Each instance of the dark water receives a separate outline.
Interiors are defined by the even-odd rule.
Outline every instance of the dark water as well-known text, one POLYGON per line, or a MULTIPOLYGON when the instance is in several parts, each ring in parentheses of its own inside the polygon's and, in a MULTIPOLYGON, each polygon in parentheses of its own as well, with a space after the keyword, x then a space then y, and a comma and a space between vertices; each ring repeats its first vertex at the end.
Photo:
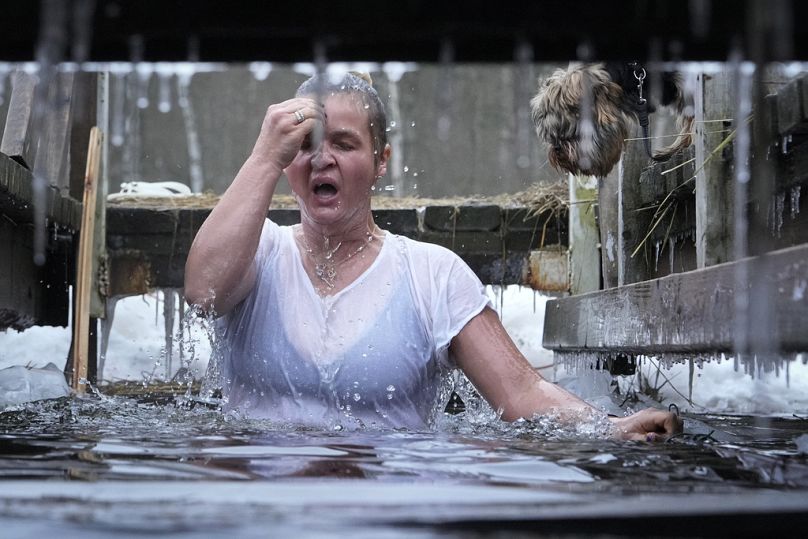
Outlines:
POLYGON ((571 436, 539 424, 480 423, 460 415, 445 418, 436 432, 387 431, 327 432, 231 417, 199 406, 160 405, 123 398, 88 398, 32 403, 0 414, 0 535, 11 537, 41 536, 82 537, 173 535, 180 537, 234 536, 347 537, 517 536, 543 534, 676 535, 796 535, 808 525, 808 420, 797 418, 762 418, 731 416, 686 416, 685 434, 660 445, 571 436))

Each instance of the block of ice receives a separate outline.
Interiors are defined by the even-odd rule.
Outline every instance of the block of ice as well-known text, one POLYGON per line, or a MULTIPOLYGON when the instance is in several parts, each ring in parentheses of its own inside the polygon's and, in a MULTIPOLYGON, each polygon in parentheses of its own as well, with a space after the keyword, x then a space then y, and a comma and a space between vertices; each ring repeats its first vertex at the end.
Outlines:
POLYGON ((69 395, 71 391, 61 370, 50 362, 45 368, 29 368, 21 365, 13 366, 0 370, 0 409, 14 405, 39 400, 57 398, 69 395))

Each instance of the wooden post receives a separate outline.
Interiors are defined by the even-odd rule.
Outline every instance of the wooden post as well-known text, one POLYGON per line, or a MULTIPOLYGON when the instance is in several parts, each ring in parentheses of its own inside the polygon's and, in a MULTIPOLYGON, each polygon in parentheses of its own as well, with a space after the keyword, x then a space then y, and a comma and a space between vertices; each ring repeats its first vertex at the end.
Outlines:
POLYGON ((569 211, 570 290, 571 294, 577 294, 600 290, 600 258, 597 246, 599 240, 598 227, 595 215, 595 207, 598 196, 598 179, 593 176, 577 176, 570 174, 568 178, 570 202, 569 211))
POLYGON ((607 176, 598 179, 598 221, 600 236, 601 267, 603 284, 603 289, 612 288, 618 286, 618 230, 619 170, 616 166, 607 176))
POLYGON ((102 145, 102 132, 95 126, 91 131, 85 179, 85 187, 83 199, 82 224, 80 235, 76 277, 76 311, 74 327, 72 356, 73 360, 73 367, 72 388, 81 395, 85 392, 88 373, 88 360, 90 313, 90 295, 92 282, 93 238, 95 219, 96 191, 102 145))
POLYGON ((35 81, 33 76, 21 71, 16 71, 12 76, 12 89, 6 121, 0 148, 0 152, 10 157, 30 170, 33 168, 33 156, 30 152, 31 148, 31 126, 35 85, 35 81))
MULTIPOLYGON (((90 307, 92 316, 96 318, 103 318, 107 315, 106 300, 108 296, 107 256, 106 243, 106 203, 108 191, 108 140, 104 136, 99 157, 100 162, 95 215, 93 273, 93 282, 90 307)), ((96 125, 104 133, 109 133, 109 74, 105 72, 96 74, 92 77, 91 86, 95 89, 92 93, 94 106, 92 110, 96 125)))
POLYGON ((638 125, 626 143, 619 167, 618 204, 618 286, 647 280, 651 276, 642 250, 632 257, 631 255, 646 235, 650 222, 649 211, 639 211, 641 203, 640 188, 641 174, 648 165, 649 159, 644 146, 642 131, 638 125))
POLYGON ((729 165, 720 152, 713 153, 729 134, 732 125, 739 126, 746 119, 733 117, 733 105, 736 88, 731 84, 731 77, 724 72, 713 75, 699 74, 695 103, 695 132, 696 202, 696 244, 697 268, 703 268, 732 260, 733 238, 733 181, 729 171, 729 165))

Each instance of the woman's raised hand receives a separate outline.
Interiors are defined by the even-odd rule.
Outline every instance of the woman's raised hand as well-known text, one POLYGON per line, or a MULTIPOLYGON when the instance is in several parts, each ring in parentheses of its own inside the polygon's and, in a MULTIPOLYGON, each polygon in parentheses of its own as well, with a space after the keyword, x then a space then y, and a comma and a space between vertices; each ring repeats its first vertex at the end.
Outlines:
POLYGON ((324 114, 322 106, 310 98, 300 97, 269 106, 262 123, 261 130, 252 152, 252 158, 267 162, 278 168, 279 172, 286 168, 294 159, 306 138, 321 132, 324 120, 324 114))

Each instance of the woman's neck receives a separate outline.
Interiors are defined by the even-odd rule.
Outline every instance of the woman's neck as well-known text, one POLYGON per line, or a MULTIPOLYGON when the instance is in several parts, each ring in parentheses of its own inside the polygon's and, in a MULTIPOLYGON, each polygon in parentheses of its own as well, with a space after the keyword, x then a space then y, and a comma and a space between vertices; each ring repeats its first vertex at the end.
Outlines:
POLYGON ((313 254, 326 256, 346 253, 358 245, 367 243, 370 238, 378 234, 379 230, 370 214, 366 220, 351 224, 347 226, 324 226, 304 220, 301 224, 302 238, 306 246, 313 254))
POLYGON ((304 265, 318 293, 327 295, 340 290, 354 279, 371 264, 381 247, 382 232, 369 216, 364 228, 356 226, 340 231, 326 230, 304 222, 297 231, 296 237, 300 248, 304 255, 304 265))

